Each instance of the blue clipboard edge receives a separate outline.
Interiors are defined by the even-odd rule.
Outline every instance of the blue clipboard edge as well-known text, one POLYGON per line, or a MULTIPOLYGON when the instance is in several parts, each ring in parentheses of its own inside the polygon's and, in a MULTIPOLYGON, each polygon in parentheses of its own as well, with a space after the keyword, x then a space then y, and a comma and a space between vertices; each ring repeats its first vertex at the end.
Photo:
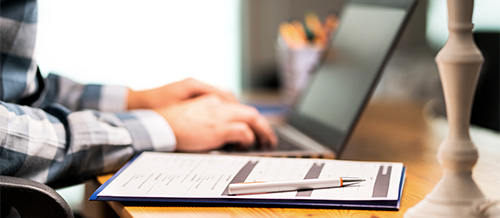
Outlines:
POLYGON ((246 199, 224 198, 146 198, 98 196, 99 193, 117 177, 136 159, 143 153, 141 152, 128 162, 107 181, 103 184, 93 193, 89 199, 91 201, 120 201, 120 202, 136 206, 140 205, 147 206, 174 206, 172 205, 179 206, 212 206, 216 207, 233 206, 250 207, 248 206, 267 207, 293 207, 324 208, 340 208, 363 209, 397 210, 399 210, 404 183, 406 176, 406 167, 403 165, 399 187, 400 192, 397 200, 389 201, 351 201, 329 200, 313 200, 291 199, 281 199, 278 201, 275 199, 246 199))
POLYGON ((401 176, 399 188, 400 191, 398 197, 397 204, 396 206, 399 211, 401 201, 402 193, 403 190, 406 177, 406 166, 403 165, 401 176))
POLYGON ((143 153, 141 152, 135 156, 130 160, 123 166, 109 179, 103 184, 93 193, 89 199, 89 200, 93 201, 97 200, 101 200, 98 194, 105 188, 117 177, 136 159, 143 153))

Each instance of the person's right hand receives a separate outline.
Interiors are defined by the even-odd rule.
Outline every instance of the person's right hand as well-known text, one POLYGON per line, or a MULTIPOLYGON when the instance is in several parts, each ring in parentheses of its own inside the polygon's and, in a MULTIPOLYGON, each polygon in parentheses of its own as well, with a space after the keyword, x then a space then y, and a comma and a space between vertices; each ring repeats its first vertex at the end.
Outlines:
POLYGON ((198 80, 189 78, 184 80, 165 85, 157 88, 138 91, 129 90, 127 101, 127 110, 138 109, 151 109, 163 107, 176 104, 189 99, 208 94, 216 95, 227 101, 234 102, 238 102, 235 96, 231 93, 217 88, 208 84, 198 81, 198 80))
POLYGON ((177 151, 205 151, 218 148, 228 143, 236 143, 246 147, 250 146, 257 141, 261 145, 274 147, 278 142, 270 125, 267 121, 255 108, 235 102, 224 101, 219 95, 211 95, 204 95, 173 105, 157 109, 155 110, 167 120, 174 132, 177 142, 177 151))

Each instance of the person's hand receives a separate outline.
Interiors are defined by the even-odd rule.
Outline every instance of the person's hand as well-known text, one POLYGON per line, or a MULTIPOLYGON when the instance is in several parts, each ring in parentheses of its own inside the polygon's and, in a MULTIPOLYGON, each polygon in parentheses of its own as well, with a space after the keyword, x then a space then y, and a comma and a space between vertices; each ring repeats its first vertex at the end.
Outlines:
POLYGON ((140 91, 129 90, 129 93, 127 103, 127 107, 129 110, 136 109, 151 109, 163 107, 178 103, 191 98, 206 94, 213 94, 219 96, 220 98, 230 102, 237 102, 236 97, 232 94, 209 85, 198 81, 194 79, 186 79, 181 81, 169 84, 158 88, 140 91))
POLYGON ((223 100, 219 95, 212 94, 201 96, 170 106, 154 109, 167 120, 173 130, 176 137, 178 151, 205 151, 218 148, 227 143, 234 143, 247 147, 258 141, 259 145, 275 147, 277 143, 277 140, 272 129, 267 121, 255 108, 234 102, 230 102, 223 100))

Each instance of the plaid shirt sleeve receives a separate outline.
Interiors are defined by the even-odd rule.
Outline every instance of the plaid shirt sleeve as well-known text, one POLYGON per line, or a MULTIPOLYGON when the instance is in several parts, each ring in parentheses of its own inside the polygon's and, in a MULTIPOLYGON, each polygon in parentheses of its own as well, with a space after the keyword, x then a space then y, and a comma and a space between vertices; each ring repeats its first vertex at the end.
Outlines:
POLYGON ((132 156, 141 151, 147 150, 170 151, 174 149, 175 137, 166 122, 154 112, 149 110, 141 110, 119 113, 109 113, 92 110, 77 111, 73 112, 58 104, 54 104, 42 109, 8 103, 0 102, 0 156, 0 174, 29 178, 44 183, 50 183, 70 180, 75 181, 82 181, 98 174, 115 171, 132 156))
POLYGON ((0 54, 0 174, 29 178, 44 183, 50 184, 64 182, 82 181, 98 174, 114 171, 135 154, 143 150, 171 151, 175 149, 175 137, 168 123, 158 114, 150 110, 125 111, 126 106, 127 88, 117 86, 83 85, 56 75, 50 75, 44 80, 37 69, 34 57, 34 47, 36 32, 36 0, 2 0, 0 8, 0 37, 1 41, 0 54))
POLYGON ((107 112, 120 112, 126 110, 126 96, 128 93, 128 89, 122 86, 100 85, 95 84, 87 85, 82 85, 64 77, 53 74, 49 74, 47 78, 44 81, 45 86, 38 99, 32 104, 35 106, 41 106, 41 107, 55 103, 60 104, 72 110, 92 109, 107 112))

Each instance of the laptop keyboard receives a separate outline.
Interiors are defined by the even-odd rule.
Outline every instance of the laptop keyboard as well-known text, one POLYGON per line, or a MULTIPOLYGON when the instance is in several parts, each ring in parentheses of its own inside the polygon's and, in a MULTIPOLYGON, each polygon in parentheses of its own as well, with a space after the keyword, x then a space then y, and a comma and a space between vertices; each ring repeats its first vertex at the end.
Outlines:
POLYGON ((277 148, 277 150, 284 151, 301 150, 303 150, 304 149, 298 146, 294 143, 289 140, 288 139, 281 136, 279 135, 281 134, 277 134, 279 142, 277 148))

